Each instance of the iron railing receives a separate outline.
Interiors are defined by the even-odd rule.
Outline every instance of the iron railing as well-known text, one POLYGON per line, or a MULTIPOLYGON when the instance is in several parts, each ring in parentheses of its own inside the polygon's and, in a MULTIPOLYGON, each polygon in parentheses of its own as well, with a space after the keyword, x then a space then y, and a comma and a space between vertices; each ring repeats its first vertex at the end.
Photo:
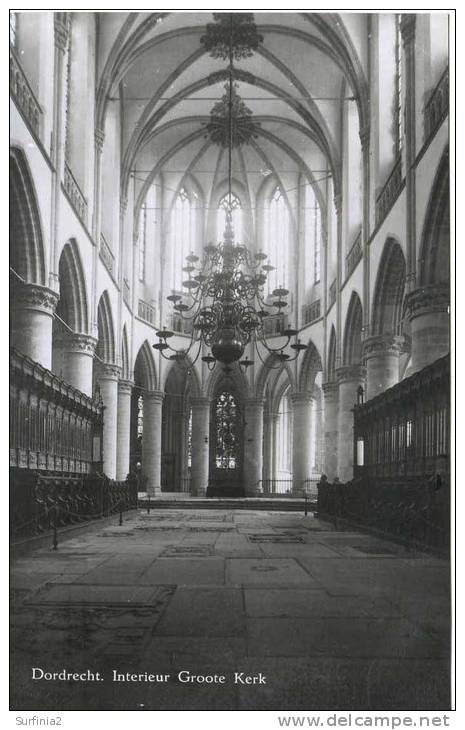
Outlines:
POLYGON ((350 250, 346 256, 346 277, 349 277, 356 267, 358 263, 362 257, 362 251, 361 228, 354 241, 350 250))
POLYGON ((311 303, 303 306, 303 324, 306 325, 311 323, 319 319, 321 315, 321 303, 320 298, 311 303))
POLYGON ((180 334, 191 335, 193 326, 193 320, 183 319, 181 315, 174 312, 170 317, 170 326, 173 332, 180 334))
POLYGON ((286 327, 287 325, 287 316, 283 312, 278 314, 274 314, 267 317, 263 320, 263 330, 265 335, 269 337, 272 336, 280 336, 286 327))
POLYGON ((64 177, 64 190, 71 204, 81 221, 87 226, 88 208, 87 201, 82 192, 68 164, 65 162, 64 177))
POLYGON ((141 299, 139 299, 138 304, 138 316, 139 318, 155 327, 156 325, 156 311, 154 307, 148 303, 141 299))
POLYGON ((428 140, 436 131, 447 115, 449 110, 449 69, 447 68, 444 72, 425 105, 424 114, 425 140, 428 140))
POLYGON ((10 92, 33 132, 40 139, 40 130, 42 114, 42 110, 39 104, 23 70, 13 50, 10 45, 10 92))
POLYGON ((336 299, 336 280, 334 280, 331 284, 329 288, 328 295, 328 309, 335 303, 336 299))
POLYGON ((400 155, 396 161, 392 170, 384 186, 378 196, 377 196, 375 208, 375 216, 376 226, 379 226, 386 216, 392 207, 400 192, 402 185, 402 160, 400 155))
POLYGON ((115 258, 113 253, 103 233, 101 233, 100 240, 100 257, 110 275, 114 278, 115 272, 115 258))
POLYGON ((123 278, 123 299, 129 308, 131 304, 130 297, 130 286, 128 280, 125 278, 123 278))

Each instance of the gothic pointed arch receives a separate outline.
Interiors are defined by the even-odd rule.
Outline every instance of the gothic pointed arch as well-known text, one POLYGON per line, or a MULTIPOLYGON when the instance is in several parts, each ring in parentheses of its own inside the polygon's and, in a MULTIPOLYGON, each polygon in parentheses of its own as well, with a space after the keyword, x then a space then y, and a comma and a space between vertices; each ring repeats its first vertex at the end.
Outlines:
POLYGON ((130 380, 129 354, 129 349, 127 331, 126 324, 124 324, 122 329, 121 348, 121 354, 122 374, 121 376, 123 380, 130 380))
POLYGON ((336 360, 336 334, 335 329, 333 324, 331 330, 329 341, 328 349, 327 366, 327 380, 331 382, 335 380, 336 360))
POLYGON ((10 235, 10 265, 17 274, 28 283, 46 285, 46 276, 45 255, 41 221, 34 184, 26 157, 21 149, 14 147, 10 149, 10 191, 9 195, 10 235))
POLYGON ((114 323, 109 295, 106 289, 101 296, 98 305, 98 342, 96 350, 96 354, 104 363, 115 363, 115 336, 114 323))
POLYGON ((362 306, 358 294, 353 290, 348 308, 344 332, 343 349, 343 365, 349 365, 360 364, 362 360, 362 336, 363 314, 362 306))
POLYGON ((85 333, 89 331, 88 309, 87 288, 78 245, 75 239, 70 239, 63 248, 59 260, 59 275, 60 297, 56 311, 60 317, 74 332, 85 333))
POLYGON ((312 392, 316 376, 323 368, 321 358, 317 348, 311 340, 309 340, 300 368, 298 383, 298 387, 299 391, 305 391, 312 392))
POLYGON ((293 390, 295 389, 295 380, 294 375, 290 366, 282 363, 280 364, 276 355, 271 353, 262 364, 257 376, 255 383, 255 390, 258 397, 265 397, 266 392, 270 385, 276 382, 282 371, 286 372, 290 384, 293 390))
POLYGON ((158 386, 158 381, 156 368, 151 347, 146 339, 139 349, 135 362, 134 369, 134 378, 136 385, 145 390, 150 391, 157 390, 158 386))
POLYGON ((419 285, 437 284, 450 279, 450 187, 449 176, 449 152, 448 147, 444 152, 436 173, 429 199, 421 240, 419 264, 419 285))
POLYGON ((400 245, 394 238, 387 238, 379 266, 374 293, 372 323, 372 335, 391 334, 400 334, 402 320, 403 302, 405 291, 406 264, 404 255, 400 245))

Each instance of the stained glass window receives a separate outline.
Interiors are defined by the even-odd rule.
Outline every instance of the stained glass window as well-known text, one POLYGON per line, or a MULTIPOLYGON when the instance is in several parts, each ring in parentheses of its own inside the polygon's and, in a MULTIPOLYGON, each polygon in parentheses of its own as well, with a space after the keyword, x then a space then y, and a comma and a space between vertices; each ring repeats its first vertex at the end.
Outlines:
POLYGON ((231 393, 224 391, 218 397, 216 403, 216 432, 215 459, 216 467, 220 469, 235 469, 238 464, 238 449, 239 437, 237 425, 237 408, 235 400, 231 393))
MULTIPOLYGON (((243 219, 241 201, 236 195, 232 194, 231 198, 232 218, 235 240, 236 243, 243 242, 243 227, 242 223, 243 219)), ((225 228, 226 220, 226 215, 229 205, 229 195, 225 195, 221 200, 218 207, 217 230, 217 236, 219 241, 222 240, 225 228)))
POLYGON ((306 184, 305 191, 305 211, 304 222, 305 244, 305 268, 306 280, 316 283, 320 280, 321 270, 321 211, 312 186, 306 184))

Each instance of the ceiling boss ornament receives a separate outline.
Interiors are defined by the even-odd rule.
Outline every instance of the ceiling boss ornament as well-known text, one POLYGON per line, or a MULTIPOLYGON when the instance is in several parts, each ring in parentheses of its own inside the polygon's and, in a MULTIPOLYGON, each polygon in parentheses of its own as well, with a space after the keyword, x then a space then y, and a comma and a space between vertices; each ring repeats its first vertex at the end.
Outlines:
POLYGON ((176 333, 164 328, 156 333, 159 341, 152 346, 165 358, 182 361, 197 347, 197 351, 191 361, 195 363, 202 352, 209 351, 200 358, 212 370, 218 361, 227 369, 236 362, 245 369, 254 363, 244 354, 247 346, 252 344, 261 360, 260 345, 267 352, 273 354, 279 365, 297 358, 298 353, 308 347, 297 339, 298 331, 289 325, 281 331, 277 338, 278 346, 273 348, 266 339, 265 323, 270 314, 282 314, 287 306, 288 290, 282 286, 278 287, 269 295, 265 294, 268 274, 276 268, 267 261, 268 256, 261 251, 253 253, 243 244, 235 243, 232 222, 232 148, 249 142, 258 126, 252 120, 252 114, 238 94, 234 82, 234 60, 250 57, 264 38, 256 30, 252 14, 224 14, 214 13, 215 23, 209 24, 201 42, 214 58, 229 58, 228 81, 225 87, 226 94, 214 105, 207 129, 213 142, 228 148, 228 203, 223 241, 215 245, 211 243, 204 247, 203 260, 192 251, 187 257, 183 271, 187 276, 182 284, 185 294, 173 293, 166 298, 173 304, 174 312, 191 325, 191 339, 186 349, 176 349, 167 343, 176 333), (290 354, 284 351, 289 345, 294 352, 290 354))

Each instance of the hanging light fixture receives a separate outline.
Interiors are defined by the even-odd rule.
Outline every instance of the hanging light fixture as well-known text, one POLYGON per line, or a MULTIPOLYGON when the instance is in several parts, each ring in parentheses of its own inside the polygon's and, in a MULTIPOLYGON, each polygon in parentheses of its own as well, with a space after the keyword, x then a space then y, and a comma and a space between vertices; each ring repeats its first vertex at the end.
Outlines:
MULTIPOLYGON (((176 349, 167 343, 176 333, 165 328, 156 333, 159 341, 152 346, 166 359, 181 361, 197 347, 197 351, 191 359, 194 364, 205 347, 210 351, 200 359, 212 370, 218 361, 227 369, 236 361, 245 369, 254 363, 244 353, 248 345, 252 344, 261 360, 260 345, 269 353, 273 354, 279 365, 294 360, 307 346, 298 340, 298 330, 289 325, 279 332, 280 343, 277 348, 270 345, 266 337, 266 320, 272 315, 282 315, 288 305, 286 298, 290 292, 282 286, 272 290, 273 301, 269 302, 265 293, 269 273, 275 269, 264 252, 251 253, 245 245, 235 242, 232 221, 232 148, 247 142, 257 128, 251 119, 251 112, 241 101, 234 87, 233 57, 248 57, 262 39, 257 33, 251 14, 243 14, 247 19, 238 24, 231 13, 229 23, 228 53, 229 59, 229 81, 226 87, 227 95, 212 109, 211 122, 207 128, 214 142, 228 147, 228 203, 223 241, 217 245, 210 244, 204 247, 203 261, 193 252, 186 256, 186 264, 182 269, 188 275, 181 285, 186 291, 185 295, 174 293, 166 297, 172 304, 175 313, 191 327, 191 341, 186 349, 176 349), (285 351, 288 346, 293 350, 292 355, 285 351), (245 36, 241 29, 243 25, 247 30, 245 36)), ((225 57, 224 14, 221 14, 219 38, 215 47, 215 26, 207 26, 207 36, 201 40, 214 57, 225 57)))

